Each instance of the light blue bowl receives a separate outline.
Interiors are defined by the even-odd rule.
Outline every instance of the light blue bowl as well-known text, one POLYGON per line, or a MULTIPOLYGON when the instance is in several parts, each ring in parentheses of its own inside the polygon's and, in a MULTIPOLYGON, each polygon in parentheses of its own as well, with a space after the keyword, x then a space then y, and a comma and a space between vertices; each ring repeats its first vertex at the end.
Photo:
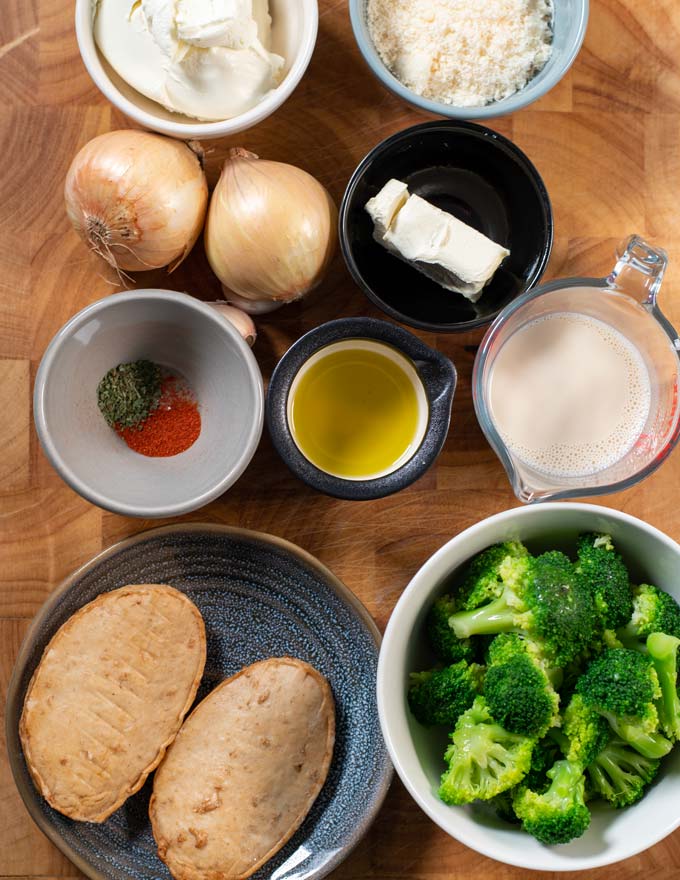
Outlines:
POLYGON ((349 0, 350 17, 355 38, 362 54, 375 76, 393 93, 418 109, 440 116, 457 119, 481 120, 512 113, 525 107, 548 93, 565 75, 573 63, 581 47, 586 31, 590 0, 554 0, 553 39, 553 50, 547 64, 525 87, 507 98, 481 107, 461 107, 430 100, 416 94, 404 86, 388 69, 380 58, 371 39, 366 16, 367 0, 349 0))

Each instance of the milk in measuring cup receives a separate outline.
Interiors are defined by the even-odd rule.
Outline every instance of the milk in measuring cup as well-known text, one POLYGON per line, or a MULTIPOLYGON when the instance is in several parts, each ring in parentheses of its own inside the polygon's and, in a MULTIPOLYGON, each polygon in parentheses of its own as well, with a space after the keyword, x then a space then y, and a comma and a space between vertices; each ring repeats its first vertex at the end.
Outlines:
POLYGON ((494 360, 489 377, 489 406, 491 419, 510 452, 536 470, 554 477, 576 477, 594 474, 609 467, 626 456, 640 437, 649 415, 651 402, 651 381, 646 365, 637 348, 622 334, 610 325, 590 316, 573 312, 548 313, 520 327, 501 347, 494 360))

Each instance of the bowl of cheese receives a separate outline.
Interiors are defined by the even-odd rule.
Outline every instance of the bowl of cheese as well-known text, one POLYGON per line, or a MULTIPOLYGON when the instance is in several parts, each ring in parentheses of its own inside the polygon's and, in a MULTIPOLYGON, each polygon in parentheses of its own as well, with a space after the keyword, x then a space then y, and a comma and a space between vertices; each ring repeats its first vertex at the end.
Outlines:
POLYGON ((438 332, 471 331, 489 324, 506 305, 538 282, 550 258, 553 238, 553 217, 549 197, 540 175, 528 157, 508 139, 489 129, 469 122, 439 121, 413 126, 382 141, 362 160, 349 181, 340 209, 339 228, 341 249, 350 273, 369 299, 394 319, 417 328, 438 332))
POLYGON ((77 40, 83 62, 95 84, 110 102, 141 126, 181 139, 208 139, 236 134, 261 122, 279 108, 293 92, 307 69, 315 46, 318 28, 318 0, 300 0, 294 4, 283 0, 220 0, 208 3, 198 0, 97 0, 76 0, 75 19, 77 40))
POLYGON ((404 100, 422 110, 444 117, 481 120, 514 112, 541 98, 558 83, 571 67, 582 45, 588 21, 589 0, 412 0, 348 0, 355 39, 368 66, 385 87, 404 100))

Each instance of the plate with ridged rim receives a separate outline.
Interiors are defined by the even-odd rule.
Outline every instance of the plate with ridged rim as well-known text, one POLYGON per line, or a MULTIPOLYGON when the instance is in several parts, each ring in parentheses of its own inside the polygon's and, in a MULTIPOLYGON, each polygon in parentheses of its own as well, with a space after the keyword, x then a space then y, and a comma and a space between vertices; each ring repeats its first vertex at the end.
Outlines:
POLYGON ((221 525, 182 524, 157 528, 123 540, 94 557, 65 580, 53 592, 33 620, 22 645, 9 684, 6 711, 6 735, 10 764, 18 790, 32 818, 44 833, 87 877, 99 880, 170 880, 171 874, 158 857, 147 813, 153 778, 105 822, 99 825, 72 821, 51 808, 35 788, 24 760, 19 737, 19 721, 28 684, 45 647, 58 628, 78 609, 101 593, 132 583, 167 583, 185 592, 200 609, 207 627, 207 663, 196 701, 206 696, 219 682, 256 660, 288 654, 313 664, 330 682, 336 704, 336 744, 328 778, 304 822, 286 845, 252 876, 256 880, 319 880, 335 869, 365 834, 383 803, 393 772, 381 734, 374 690, 381 634, 364 606, 336 576, 305 550, 271 535, 221 525))

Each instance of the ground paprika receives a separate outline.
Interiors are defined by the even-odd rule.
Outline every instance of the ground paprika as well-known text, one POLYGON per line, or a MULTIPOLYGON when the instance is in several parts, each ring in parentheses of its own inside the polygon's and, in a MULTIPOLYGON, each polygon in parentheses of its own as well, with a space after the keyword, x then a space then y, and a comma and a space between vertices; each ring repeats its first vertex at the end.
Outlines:
POLYGON ((188 388, 173 376, 162 379, 160 400, 157 406, 140 425, 131 427, 118 427, 116 431, 131 449, 143 455, 154 457, 164 457, 176 455, 188 449, 197 439, 201 430, 201 416, 196 402, 188 388))

